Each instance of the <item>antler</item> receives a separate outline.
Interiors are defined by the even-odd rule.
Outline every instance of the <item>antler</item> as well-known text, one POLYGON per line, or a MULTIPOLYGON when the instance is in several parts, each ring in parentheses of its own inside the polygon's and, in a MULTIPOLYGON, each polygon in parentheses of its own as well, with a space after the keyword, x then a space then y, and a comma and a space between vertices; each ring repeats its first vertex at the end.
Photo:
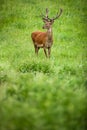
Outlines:
POLYGON ((46 18, 48 18, 48 12, 49 12, 48 8, 46 8, 46 18))
POLYGON ((42 14, 42 17, 43 21, 50 21, 50 17, 49 19, 48 14, 49 11, 47 7, 46 10, 46 15, 42 14))
POLYGON ((60 9, 60 13, 58 15, 58 11, 56 17, 50 18, 48 17, 48 13, 49 11, 47 7, 46 9, 46 17, 43 13, 42 16, 41 14, 43 21, 53 21, 59 18, 62 13, 62 9, 60 9))
POLYGON ((58 11, 56 17, 55 17, 50 20, 55 20, 59 18, 62 13, 62 9, 60 9, 60 13, 58 15, 58 11))

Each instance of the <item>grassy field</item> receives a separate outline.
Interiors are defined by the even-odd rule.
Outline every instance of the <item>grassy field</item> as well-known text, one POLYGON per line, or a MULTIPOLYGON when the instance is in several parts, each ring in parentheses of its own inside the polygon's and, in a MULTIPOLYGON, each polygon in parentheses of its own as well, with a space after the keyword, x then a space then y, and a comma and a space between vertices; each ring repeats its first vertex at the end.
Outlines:
POLYGON ((42 0, 0 0, 0 130, 85 130, 87 121, 87 59, 87 33, 86 29, 87 17, 87 11, 86 0, 42 0), (31 38, 31 33, 36 30, 44 31, 42 28, 43 24, 42 20, 39 16, 41 12, 45 12, 46 7, 48 7, 50 11, 49 13, 50 17, 53 17, 61 7, 64 10, 60 18, 56 20, 53 26, 54 42, 52 48, 51 54, 51 58, 49 59, 46 58, 42 49, 39 52, 38 58, 35 54, 33 44, 31 38))

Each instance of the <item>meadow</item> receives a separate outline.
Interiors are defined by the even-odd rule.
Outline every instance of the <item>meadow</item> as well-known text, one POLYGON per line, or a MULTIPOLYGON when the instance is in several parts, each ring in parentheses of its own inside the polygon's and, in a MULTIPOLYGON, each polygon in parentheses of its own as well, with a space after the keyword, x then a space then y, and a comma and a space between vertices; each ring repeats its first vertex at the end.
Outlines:
POLYGON ((0 0, 0 130, 86 130, 87 126, 87 43, 87 33, 86 29, 87 17, 87 11, 86 0, 42 0, 44 1, 38 0, 0 0), (49 8, 49 14, 52 18, 59 10, 61 8, 64 10, 61 16, 53 25, 53 29, 54 41, 51 52, 51 59, 46 58, 44 54, 43 49, 40 49, 38 57, 35 55, 34 48, 31 38, 31 33, 37 30, 46 31, 42 29, 43 22, 40 16, 42 12, 44 14, 47 7, 49 8))

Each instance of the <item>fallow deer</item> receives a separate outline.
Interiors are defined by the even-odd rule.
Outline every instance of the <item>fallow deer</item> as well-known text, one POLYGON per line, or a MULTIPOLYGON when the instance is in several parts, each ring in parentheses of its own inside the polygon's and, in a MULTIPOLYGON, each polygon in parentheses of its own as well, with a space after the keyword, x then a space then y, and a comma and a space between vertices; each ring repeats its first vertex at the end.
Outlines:
POLYGON ((51 47, 53 43, 53 38, 52 25, 56 19, 58 19, 62 12, 62 9, 60 9, 60 13, 58 14, 57 12, 57 15, 55 17, 51 18, 48 17, 48 9, 46 9, 46 16, 42 14, 41 17, 42 15, 42 19, 45 24, 44 23, 43 29, 47 29, 47 31, 46 32, 36 31, 31 34, 31 37, 34 45, 35 51, 35 52, 38 56, 38 50, 41 48, 45 49, 44 50, 44 54, 45 52, 46 57, 50 57, 51 47), (48 54, 46 50, 46 49, 48 49, 48 54))

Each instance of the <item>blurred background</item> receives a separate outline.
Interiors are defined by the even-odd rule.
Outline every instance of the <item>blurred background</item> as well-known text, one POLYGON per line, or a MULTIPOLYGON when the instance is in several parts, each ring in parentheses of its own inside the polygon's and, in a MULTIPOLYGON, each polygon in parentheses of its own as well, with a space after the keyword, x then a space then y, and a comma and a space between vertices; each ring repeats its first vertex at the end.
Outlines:
POLYGON ((33 0, 0 0, 0 130, 85 130, 87 126, 87 98, 86 100, 87 94, 87 40, 86 26, 87 20, 87 11, 86 0, 75 0, 77 1, 69 0, 33 0), (31 39, 31 33, 37 30, 46 31, 42 29, 43 22, 40 16, 42 12, 44 15, 47 7, 49 10, 49 17, 54 17, 61 7, 64 10, 61 16, 53 25, 53 30, 54 42, 52 48, 51 55, 50 59, 45 58, 44 54, 43 49, 40 49, 38 57, 35 55, 33 43, 31 39))

